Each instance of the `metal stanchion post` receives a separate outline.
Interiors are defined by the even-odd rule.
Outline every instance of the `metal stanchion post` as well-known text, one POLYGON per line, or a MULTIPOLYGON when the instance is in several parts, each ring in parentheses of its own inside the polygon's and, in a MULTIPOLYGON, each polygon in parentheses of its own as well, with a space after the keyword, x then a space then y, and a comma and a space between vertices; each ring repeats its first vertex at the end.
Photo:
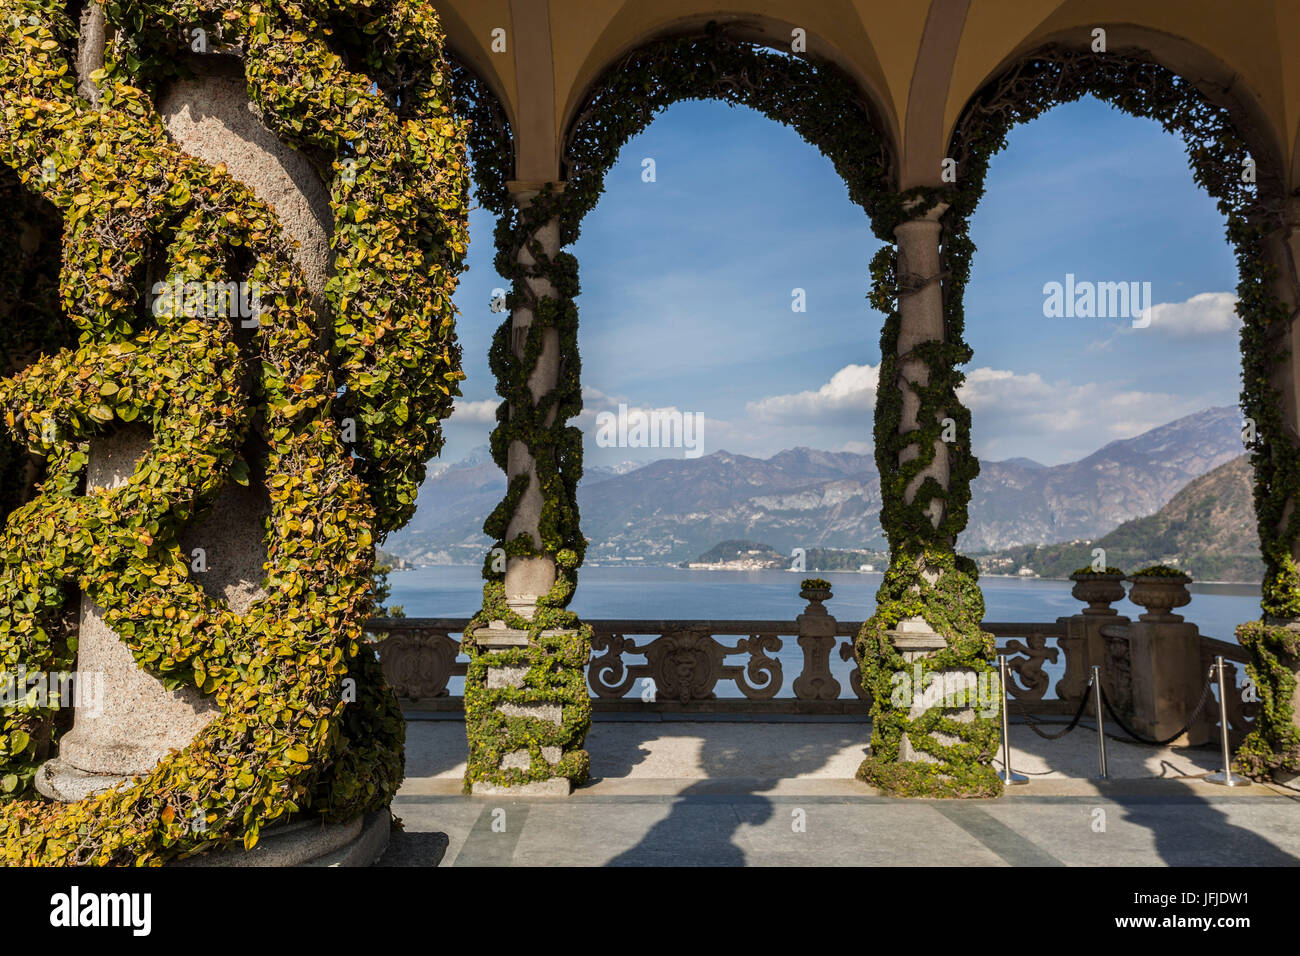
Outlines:
POLYGON ((1224 660, 1222 656, 1216 656, 1215 670, 1217 671, 1217 680, 1219 691, 1219 700, 1221 735, 1222 772, 1209 774, 1204 778, 1206 782, 1229 786, 1248 785, 1250 781, 1231 772, 1228 722, 1226 702, 1226 697, 1229 690, 1225 684, 1224 671, 1224 660))
POLYGON ((1003 768, 999 775, 1004 785, 1027 784, 1028 777, 1012 772, 1010 760, 1009 731, 1007 681, 1007 664, 1005 655, 998 655, 1002 702, 1003 768))
POLYGON ((1097 724, 1099 767, 1099 779, 1108 779, 1102 696, 1099 666, 1093 664, 1092 669, 1091 683, 1093 688, 1095 713, 1097 724))

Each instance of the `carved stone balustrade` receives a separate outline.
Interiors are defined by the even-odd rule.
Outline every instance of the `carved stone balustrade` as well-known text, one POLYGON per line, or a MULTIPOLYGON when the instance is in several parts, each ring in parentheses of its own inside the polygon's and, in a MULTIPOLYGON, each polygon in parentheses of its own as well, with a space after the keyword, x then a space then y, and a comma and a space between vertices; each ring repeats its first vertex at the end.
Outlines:
POLYGON ((594 633, 587 679, 595 696, 605 700, 623 698, 635 684, 644 702, 673 701, 681 704, 716 700, 716 685, 723 679, 732 680, 747 700, 772 700, 783 685, 782 662, 771 655, 783 649, 782 633, 798 632, 788 621, 591 621, 594 633), (628 664, 623 655, 644 655, 645 664, 628 664), (719 636, 739 636, 733 647, 715 639, 719 636), (727 656, 746 655, 746 663, 726 663, 727 656))
POLYGON ((465 677, 467 663, 458 661, 459 640, 453 636, 461 633, 469 619, 381 618, 370 620, 366 630, 378 641, 377 650, 386 680, 400 699, 409 702, 427 702, 449 697, 449 683, 452 677, 465 677))
MULTIPOLYGON (((588 620, 594 631, 587 676, 595 711, 708 713, 831 714, 869 716, 870 701, 854 658, 852 645, 864 622, 836 620, 822 604, 828 595, 812 594, 804 613, 794 620, 588 620), (787 684, 785 671, 799 670, 787 684)), ((1007 655, 1009 713, 1072 716, 1087 693, 1091 665, 1099 664, 1106 696, 1125 721, 1144 734, 1193 709, 1205 684, 1188 673, 1162 674, 1159 686, 1142 677, 1153 662, 1139 660, 1155 640, 1190 640, 1201 679, 1217 653, 1227 658, 1229 740, 1235 745, 1247 732, 1259 706, 1243 671, 1249 655, 1242 647, 1202 636, 1180 619, 1136 622, 1109 609, 1119 582, 1097 578, 1075 586, 1088 606, 1082 613, 1052 622, 984 622, 983 628, 994 635, 997 653, 1007 655)), ((461 711, 464 703, 453 681, 467 671, 457 643, 468 618, 375 619, 368 627, 389 681, 408 710, 461 711)), ((1183 744, 1218 740, 1218 710, 1212 696, 1183 744)))
MULTIPOLYGON (((838 621, 812 600, 797 620, 587 620, 594 630, 588 681, 596 711, 734 712, 868 715, 870 703, 853 656, 853 643, 864 622, 838 621), (854 663, 851 669, 831 667, 833 659, 854 663), (800 669, 788 683, 786 669, 800 669)), ((458 637, 468 623, 468 618, 376 619, 369 624, 385 674, 404 706, 413 711, 459 711, 464 705, 453 680, 465 675, 466 661, 458 656, 458 637)), ((1073 714, 1075 698, 1062 698, 1060 688, 1074 683, 1086 688, 1086 673, 1080 682, 1074 675, 1082 667, 1077 648, 1070 650, 1060 623, 986 622, 985 627, 997 636, 998 652, 1008 654, 1011 677, 1008 689, 1012 713, 1073 714), (1053 695, 1052 674, 1061 674, 1053 695)))

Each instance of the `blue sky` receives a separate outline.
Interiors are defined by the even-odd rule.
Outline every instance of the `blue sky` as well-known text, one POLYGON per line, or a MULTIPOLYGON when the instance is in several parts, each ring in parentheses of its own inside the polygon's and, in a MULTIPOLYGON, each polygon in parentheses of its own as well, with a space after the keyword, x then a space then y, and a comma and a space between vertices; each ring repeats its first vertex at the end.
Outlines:
MULTIPOLYGON (((587 461, 603 464, 682 456, 682 450, 597 447, 595 415, 623 403, 634 409, 672 409, 704 415, 703 452, 726 451, 763 457, 796 445, 869 452, 881 316, 866 303, 869 261, 880 244, 828 160, 791 131, 749 110, 709 102, 676 104, 624 148, 572 251, 580 262, 580 336, 586 409, 577 422, 587 434, 587 461), (805 289, 806 313, 792 312, 792 289, 805 289), (655 182, 642 181, 645 158, 655 160, 655 182)), ((1077 459, 1112 441, 1212 405, 1235 404, 1240 385, 1236 319, 1231 311, 1236 269, 1217 209, 1191 179, 1181 142, 1150 121, 1131 118, 1091 99, 1056 109, 1011 134, 1007 148, 994 159, 971 233, 978 247, 966 296, 967 337, 975 352, 963 398, 972 409, 976 453, 994 460, 1024 455, 1049 464, 1077 459), (1044 317, 1044 283, 1065 281, 1066 273, 1094 282, 1150 282, 1154 308, 1150 327, 1136 330, 1127 319, 1044 317)), ((456 413, 446 426, 446 462, 486 442, 497 402, 486 353, 500 316, 488 311, 492 289, 506 284, 492 270, 492 216, 473 210, 469 264, 456 297, 467 378, 456 413)))

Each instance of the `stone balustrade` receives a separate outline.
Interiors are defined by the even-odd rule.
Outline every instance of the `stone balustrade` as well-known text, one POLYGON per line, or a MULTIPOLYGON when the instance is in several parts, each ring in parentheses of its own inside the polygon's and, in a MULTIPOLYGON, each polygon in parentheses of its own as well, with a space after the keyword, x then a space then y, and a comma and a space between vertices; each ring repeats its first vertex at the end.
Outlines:
MULTIPOLYGON (((611 712, 868 714, 870 703, 853 656, 853 642, 864 622, 835 620, 816 596, 795 620, 591 619, 594 634, 587 674, 595 711, 611 712)), ((1180 619, 1131 622, 1108 606, 1123 596, 1123 587, 1111 581, 1077 585, 1076 596, 1087 605, 1079 614, 1049 622, 983 622, 996 639, 997 652, 1008 657, 1010 714, 1072 716, 1087 693, 1092 665, 1099 665, 1107 697, 1128 725, 1145 734, 1182 725, 1203 695, 1206 675, 1216 654, 1225 657, 1230 738, 1235 745, 1248 731, 1259 705, 1252 700, 1244 669, 1249 654, 1238 645, 1202 636, 1180 619), (1182 677, 1157 687, 1143 677, 1153 665, 1182 677), (1134 650, 1149 657, 1135 668, 1134 650)), ((458 686, 467 668, 457 640, 469 618, 375 618, 369 626, 387 678, 408 711, 457 711, 463 708, 458 686)), ((1218 740, 1217 687, 1180 743, 1201 744, 1218 740)))
MULTIPOLYGON (((832 658, 853 662, 853 639, 864 622, 831 620, 832 632, 806 635, 799 620, 710 620, 592 619, 593 655, 588 667, 588 681, 597 710, 638 709, 649 703, 666 710, 700 709, 695 705, 712 704, 718 709, 782 711, 795 701, 805 713, 864 713, 869 702, 855 663, 842 682, 832 670, 832 658), (802 664, 791 680, 781 653, 798 645, 802 664)), ((459 710, 460 696, 453 691, 454 679, 465 675, 466 661, 459 657, 459 638, 469 618, 375 619, 369 623, 386 676, 401 700, 413 710, 459 710)), ((998 652, 1009 655, 1009 691, 1015 713, 1023 709, 1042 714, 1073 712, 1069 702, 1079 697, 1061 697, 1059 688, 1083 668, 1082 656, 1072 654, 1057 623, 986 622, 985 627, 997 636, 998 652), (1053 688, 1051 673, 1059 669, 1064 675, 1053 688)))

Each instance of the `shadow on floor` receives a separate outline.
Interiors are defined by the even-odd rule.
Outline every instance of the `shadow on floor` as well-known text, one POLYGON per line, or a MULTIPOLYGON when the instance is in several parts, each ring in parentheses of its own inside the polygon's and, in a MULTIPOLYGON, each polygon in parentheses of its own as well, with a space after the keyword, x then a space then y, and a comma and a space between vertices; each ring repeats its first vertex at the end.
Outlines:
MULTIPOLYGON (((1154 838, 1156 852, 1164 863, 1171 866, 1292 866, 1300 864, 1300 859, 1248 827, 1229 822, 1228 814, 1208 800, 1191 794, 1172 798, 1136 797, 1118 797, 1113 800, 1123 809, 1125 822, 1146 828, 1154 838)), ((1231 806, 1247 815, 1255 809, 1246 797, 1243 802, 1234 802, 1231 806)))
POLYGON ((447 834, 439 832, 409 832, 394 830, 390 836, 388 848, 376 865, 386 867, 435 867, 441 864, 449 846, 449 838, 447 834))
MULTIPOLYGON (((638 843, 606 862, 610 866, 744 866, 747 861, 745 848, 735 840, 742 825, 758 826, 774 819, 775 805, 762 794, 776 786, 782 776, 755 776, 752 754, 745 753, 749 748, 723 743, 707 724, 658 725, 658 733, 686 733, 703 738, 698 762, 707 775, 680 793, 673 802, 668 816, 652 826, 638 843), (728 780, 727 796, 718 796, 718 779, 728 780)), ((810 741, 781 755, 789 770, 783 777, 822 769, 842 748, 842 740, 810 741)), ((594 767, 612 775, 626 776, 638 762, 625 752, 593 759, 594 767)), ((860 727, 846 724, 846 734, 860 734, 860 727)), ((764 725, 755 722, 753 732, 761 735, 764 725)), ((638 750, 643 760, 648 752, 643 746, 638 750)))
POLYGON ((406 724, 407 740, 405 751, 406 764, 405 777, 435 777, 465 763, 468 748, 463 717, 458 715, 453 719, 408 719, 406 724))

